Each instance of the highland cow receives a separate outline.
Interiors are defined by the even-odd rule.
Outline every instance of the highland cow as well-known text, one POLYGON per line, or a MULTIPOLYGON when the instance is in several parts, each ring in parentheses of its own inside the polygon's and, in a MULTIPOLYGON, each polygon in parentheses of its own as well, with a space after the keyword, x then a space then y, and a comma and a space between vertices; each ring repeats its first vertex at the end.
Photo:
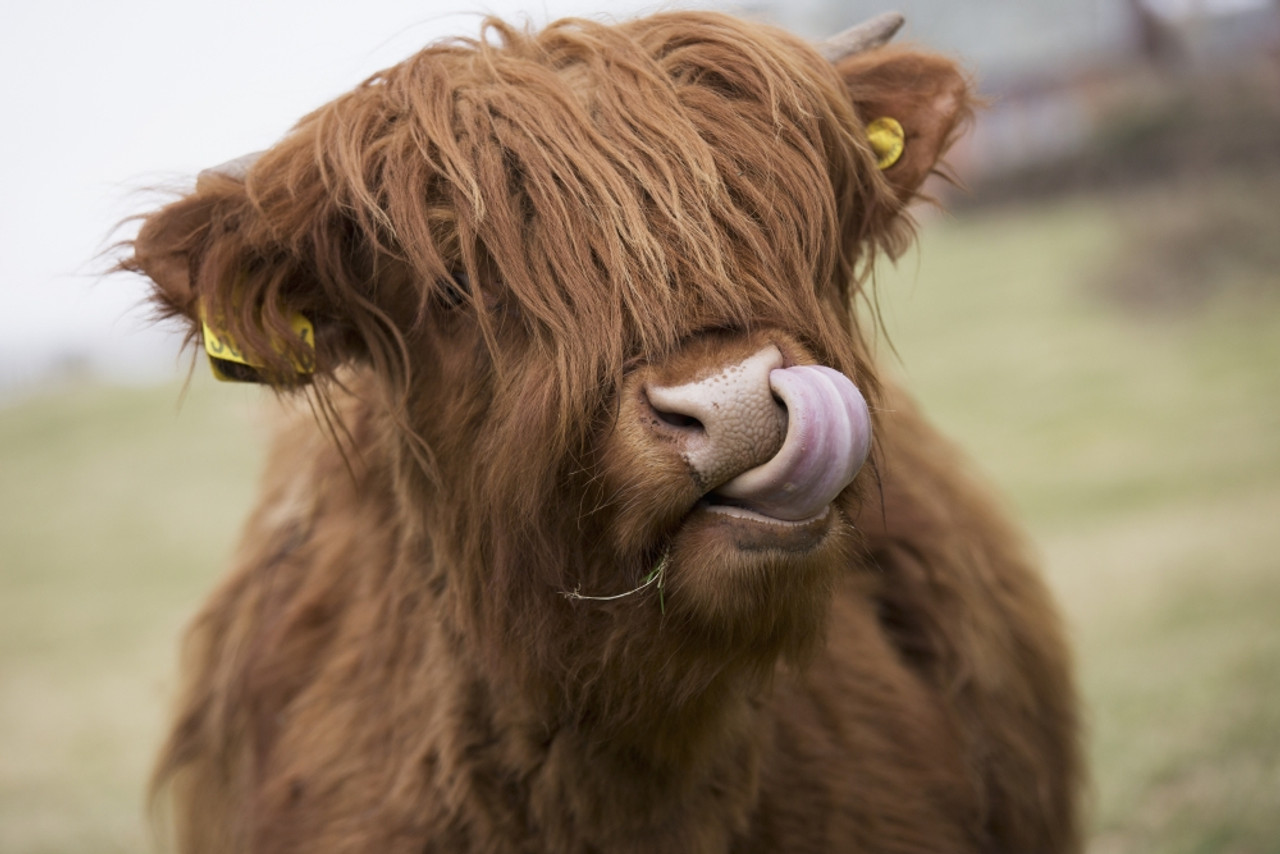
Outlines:
POLYGON ((199 614, 186 642, 184 690, 155 778, 182 852, 1065 852, 1077 850, 1078 712, 1059 621, 1019 539, 961 463, 872 360, 874 305, 866 285, 876 255, 900 253, 913 232, 905 210, 970 113, 967 79, 947 59, 884 45, 901 20, 885 15, 822 46, 714 13, 669 13, 611 26, 570 19, 531 34, 488 20, 480 39, 437 43, 309 115, 269 151, 203 174, 192 192, 146 218, 123 266, 151 277, 159 306, 205 336, 223 376, 261 381, 305 405, 284 418, 231 576, 199 614))

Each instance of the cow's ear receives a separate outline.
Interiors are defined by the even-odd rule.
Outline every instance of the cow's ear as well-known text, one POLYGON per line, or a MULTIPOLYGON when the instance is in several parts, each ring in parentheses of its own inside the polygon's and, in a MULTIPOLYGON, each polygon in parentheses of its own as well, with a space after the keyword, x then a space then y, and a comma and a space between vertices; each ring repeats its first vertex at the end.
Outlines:
POLYGON ((972 114, 974 100, 968 79, 953 62, 939 56, 905 49, 884 47, 866 51, 837 61, 836 68, 848 90, 859 116, 867 127, 883 171, 901 203, 909 202, 953 142, 972 114))
MULTIPOLYGON (((202 172, 194 192, 145 217, 122 268, 141 273, 154 282, 152 297, 162 316, 181 318, 188 326, 190 340, 202 342, 218 378, 266 383, 279 387, 301 386, 350 357, 354 337, 341 321, 342 312, 317 279, 323 272, 300 251, 299 236, 279 227, 249 190, 258 157, 251 156, 202 172)), ((304 230, 325 229, 325 224, 307 224, 304 230)))

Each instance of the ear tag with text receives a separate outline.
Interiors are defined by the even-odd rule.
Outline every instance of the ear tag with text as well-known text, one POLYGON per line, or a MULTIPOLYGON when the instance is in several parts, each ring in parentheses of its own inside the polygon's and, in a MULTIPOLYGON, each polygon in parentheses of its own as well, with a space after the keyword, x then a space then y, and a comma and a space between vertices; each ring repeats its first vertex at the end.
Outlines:
POLYGON ((892 166, 900 159, 905 147, 905 133, 903 127, 897 120, 890 117, 883 117, 870 122, 866 129, 871 146, 878 159, 877 163, 878 169, 885 170, 892 166))
MULTIPOLYGON (((204 348, 208 356, 213 374, 219 381, 236 382, 265 382, 259 369, 264 366, 249 359, 230 335, 209 325, 207 318, 202 318, 204 348)), ((295 313, 290 321, 293 332, 302 340, 308 351, 308 356, 304 359, 295 358, 292 363, 299 375, 308 375, 314 371, 314 358, 315 337, 312 323, 303 314, 295 313)), ((277 343, 277 349, 283 351, 284 347, 277 343)))

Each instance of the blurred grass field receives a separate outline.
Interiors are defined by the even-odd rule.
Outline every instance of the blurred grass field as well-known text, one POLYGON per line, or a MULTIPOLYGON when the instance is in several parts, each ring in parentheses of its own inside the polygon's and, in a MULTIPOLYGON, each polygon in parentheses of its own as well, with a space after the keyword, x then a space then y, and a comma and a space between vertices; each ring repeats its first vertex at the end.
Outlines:
MULTIPOLYGON (((1156 197, 1136 208, 1095 197, 932 220, 923 228, 920 248, 878 277, 879 294, 899 368, 931 414, 988 473, 1032 532, 1072 627, 1087 703, 1094 779, 1091 852, 1280 853, 1280 378, 1280 270, 1243 266, 1226 269, 1210 291, 1169 311, 1116 298, 1107 275, 1134 260, 1126 252, 1133 217, 1173 203, 1156 197)), ((180 384, 150 389, 79 387, 52 392, 0 410, 0 852, 147 851, 142 792, 170 693, 179 630, 225 566, 254 490, 262 453, 258 389, 212 384, 200 370, 180 406, 180 384)))
MULTIPOLYGON (((1116 203, 1094 198, 934 224, 924 232, 921 251, 879 282, 893 343, 902 357, 902 371, 929 411, 993 479, 1033 534, 1073 631, 1088 710, 1090 758, 1094 775, 1091 852, 1280 853, 1280 268, 1234 266, 1194 301, 1136 307, 1114 292, 1113 270, 1131 266, 1128 236, 1187 200, 1180 191, 1162 191, 1116 203)), ((1274 241, 1276 232, 1261 231, 1255 240, 1274 241)))

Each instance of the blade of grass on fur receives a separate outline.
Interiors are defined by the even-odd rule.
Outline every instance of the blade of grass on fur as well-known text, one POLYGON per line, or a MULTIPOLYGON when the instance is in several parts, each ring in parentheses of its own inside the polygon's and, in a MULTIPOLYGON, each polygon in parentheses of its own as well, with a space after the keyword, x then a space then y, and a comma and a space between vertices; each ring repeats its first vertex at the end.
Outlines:
POLYGON ((669 549, 667 549, 650 572, 645 577, 637 587, 619 594, 607 596, 595 596, 581 594, 578 589, 571 591, 562 591, 562 595, 571 600, 608 601, 618 600, 640 592, 657 582, 661 612, 665 617, 665 607, 664 584, 665 570, 669 561, 669 549))

